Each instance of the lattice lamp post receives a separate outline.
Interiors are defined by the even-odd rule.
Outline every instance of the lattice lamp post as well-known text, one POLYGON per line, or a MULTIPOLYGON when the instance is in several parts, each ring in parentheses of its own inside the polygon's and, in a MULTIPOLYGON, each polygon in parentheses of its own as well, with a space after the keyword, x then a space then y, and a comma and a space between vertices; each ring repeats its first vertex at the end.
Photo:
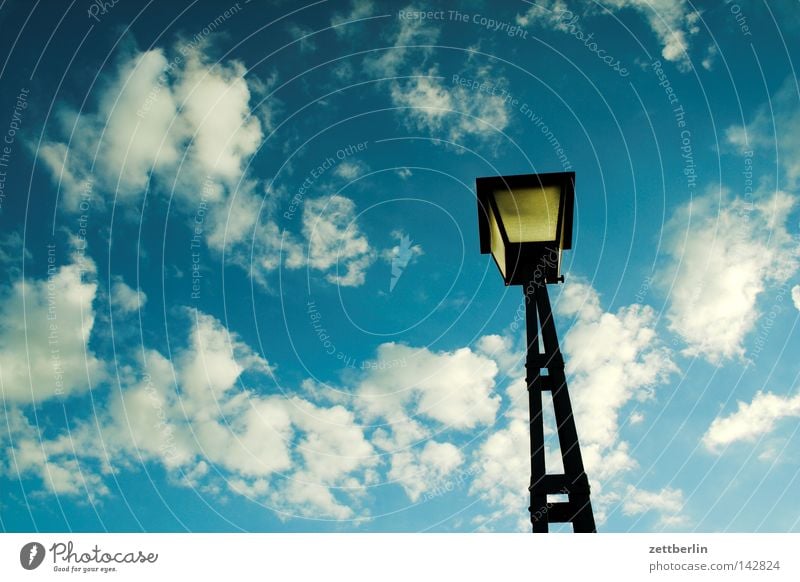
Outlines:
POLYGON ((575 174, 570 172, 477 178, 476 183, 481 254, 491 253, 506 285, 522 285, 526 301, 526 320, 527 338, 526 379, 529 397, 531 460, 530 511, 533 532, 549 532, 549 523, 571 523, 575 532, 596 532, 587 477, 585 473, 560 350, 546 285, 564 281, 560 271, 562 251, 571 249, 575 174), (551 394, 564 472, 560 474, 548 474, 545 462, 543 411, 543 391, 551 394), (549 500, 547 496, 559 496, 567 501, 549 500))

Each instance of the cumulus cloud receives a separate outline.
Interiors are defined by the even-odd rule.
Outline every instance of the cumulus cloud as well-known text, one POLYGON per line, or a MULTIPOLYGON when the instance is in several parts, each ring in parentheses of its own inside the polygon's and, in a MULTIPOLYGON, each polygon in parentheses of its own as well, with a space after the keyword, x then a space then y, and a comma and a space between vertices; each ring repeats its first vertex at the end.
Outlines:
POLYGON ((49 440, 43 439, 40 431, 30 423, 18 409, 7 409, 5 415, 9 430, 0 439, 0 445, 11 445, 5 441, 10 433, 14 435, 13 449, 4 447, 8 457, 0 462, 0 467, 6 476, 32 475, 40 480, 45 490, 56 495, 71 495, 82 494, 93 503, 111 492, 105 481, 112 471, 111 465, 107 463, 80 463, 76 456, 78 447, 91 444, 83 438, 83 430, 72 437, 63 435, 59 438, 49 440))
POLYGON ((566 29, 565 20, 564 16, 570 12, 568 7, 564 0, 541 0, 541 1, 531 4, 525 12, 516 16, 516 22, 521 26, 526 27, 530 25, 541 25, 546 23, 562 31, 566 29))
POLYGON ((465 462, 465 454, 453 443, 442 440, 447 428, 461 432, 489 425, 494 421, 501 400, 494 390, 498 366, 493 360, 466 347, 449 352, 433 352, 425 348, 416 348, 394 343, 379 345, 375 361, 393 364, 370 369, 360 378, 355 391, 355 405, 366 422, 383 424, 373 432, 371 439, 374 445, 386 453, 390 465, 387 480, 399 484, 411 501, 416 502, 425 494, 444 487, 465 462))
POLYGON ((666 228, 666 249, 671 261, 658 277, 662 287, 669 290, 669 306, 667 314, 670 329, 682 337, 687 344, 684 354, 692 356, 703 356, 715 363, 731 358, 745 356, 744 339, 753 328, 758 317, 757 300, 769 284, 784 283, 798 269, 798 249, 786 227, 787 218, 796 202, 795 196, 779 191, 769 195, 759 195, 754 202, 730 197, 726 192, 698 197, 677 209, 666 228))
MULTIPOLYGON (((620 421, 629 405, 653 399, 655 388, 664 383, 677 369, 667 348, 662 345, 655 332, 655 314, 650 307, 636 304, 621 308, 615 312, 603 311, 598 293, 590 285, 579 280, 572 280, 564 286, 555 306, 558 316, 572 319, 573 323, 562 342, 572 401, 586 471, 592 485, 596 520, 602 523, 613 504, 620 502, 626 491, 625 475, 638 466, 621 432, 620 421)), ((477 450, 475 457, 476 476, 472 490, 498 508, 495 514, 482 517, 484 524, 523 513, 527 502, 519 493, 527 488, 530 475, 527 394, 523 369, 519 364, 523 356, 514 350, 510 341, 496 335, 481 339, 481 350, 492 354, 510 374, 505 394, 508 405, 504 410, 508 421, 505 427, 492 433, 477 450)), ((546 446, 550 472, 560 470, 552 413, 546 406, 546 446)), ((527 517, 518 519, 517 528, 530 528, 527 517)))
POLYGON ((800 311, 800 285, 795 285, 792 289, 791 294, 794 305, 800 311))
POLYGON ((490 529, 493 523, 510 517, 514 518, 513 527, 520 531, 530 531, 530 522, 527 510, 529 499, 526 494, 530 479, 530 444, 526 385, 524 379, 518 378, 507 387, 506 395, 510 402, 507 423, 504 428, 492 431, 474 453, 471 469, 475 476, 470 489, 471 493, 483 499, 497 509, 489 516, 482 515, 475 521, 484 529, 490 529))
POLYGON ((59 115, 61 134, 72 137, 70 142, 46 141, 37 154, 61 184, 61 198, 66 209, 76 212, 86 181, 99 181, 98 186, 110 193, 116 192, 121 201, 143 194, 151 172, 175 165, 180 158, 181 144, 186 138, 187 127, 176 118, 178 103, 169 89, 164 87, 166 69, 169 63, 162 50, 152 50, 140 54, 122 63, 102 94, 95 112, 78 113, 66 107, 59 115), (147 115, 137 117, 136 112, 149 105, 147 115))
POLYGON ((425 445, 414 450, 397 452, 391 456, 391 466, 388 476, 389 480, 399 483, 404 489, 409 499, 413 502, 417 502, 425 491, 434 490, 437 485, 445 482, 463 462, 464 458, 460 450, 452 443, 429 440, 425 445))
POLYGON ((494 380, 498 370, 495 362, 474 352, 468 348, 461 348, 451 352, 432 352, 425 348, 418 349, 395 343, 386 343, 378 347, 377 362, 400 362, 404 365, 376 369, 359 384, 358 391, 359 403, 368 417, 378 417, 391 418, 398 410, 410 410, 411 414, 418 415, 459 430, 464 430, 493 423, 501 398, 493 392, 494 380))
POLYGON ((8 288, 0 290, 0 384, 5 401, 15 403, 36 403, 56 397, 63 397, 87 391, 95 384, 106 379, 106 367, 88 345, 95 321, 94 303, 98 287, 94 280, 95 264, 75 249, 69 249, 69 262, 59 265, 58 248, 50 246, 47 255, 48 272, 44 279, 17 279, 8 288))
MULTIPOLYGON (((574 412, 586 470, 593 487, 596 517, 601 523, 611 507, 625 492, 625 475, 638 465, 620 429, 620 419, 626 407, 635 402, 642 402, 653 398, 657 387, 664 384, 677 369, 670 352, 660 341, 655 331, 656 315, 651 307, 638 304, 620 308, 616 313, 602 311, 599 295, 590 285, 580 281, 572 281, 564 286, 556 308, 558 314, 576 319, 563 341, 574 412)), ((667 512, 663 512, 659 519, 666 519, 667 512)))
POLYGON ((64 204, 68 210, 76 210, 86 181, 90 179, 105 196, 115 194, 118 201, 140 201, 153 175, 171 185, 177 177, 175 193, 191 202, 197 202, 202 191, 216 200, 223 196, 225 187, 232 188, 241 177, 246 159, 255 152, 263 137, 260 120, 249 109, 250 88, 244 77, 245 67, 236 60, 214 66, 206 62, 198 51, 176 47, 182 53, 170 60, 162 49, 153 49, 136 54, 123 62, 101 94, 95 111, 78 113, 66 107, 60 114, 60 134, 73 136, 69 142, 47 141, 38 153, 55 178, 61 181, 64 204), (203 190, 203 182, 207 179, 215 181, 215 188, 203 190))
POLYGON ((47 439, 15 409, 16 421, 12 433, 12 456, 18 460, 4 469, 20 475, 39 475, 49 490, 63 494, 99 496, 108 495, 107 477, 112 466, 134 468, 137 462, 155 462, 164 466, 177 484, 218 490, 221 484, 236 492, 249 495, 280 510, 297 514, 343 518, 353 515, 346 498, 375 478, 370 469, 379 462, 352 412, 340 406, 322 407, 298 397, 263 395, 244 386, 244 375, 269 375, 271 366, 214 318, 199 312, 191 312, 192 323, 187 344, 174 352, 172 362, 155 350, 146 350, 134 366, 124 366, 121 371, 121 390, 112 392, 105 406, 96 408, 96 419, 75 419, 71 431, 47 439))
MULTIPOLYGON (((80 114, 66 107, 61 111, 57 130, 48 133, 71 137, 69 142, 49 138, 37 153, 59 186, 64 209, 74 212, 113 201, 124 204, 140 204, 146 191, 168 191, 193 230, 200 223, 199 231, 209 248, 225 255, 228 261, 245 269, 260 283, 266 284, 266 275, 280 266, 284 258, 286 267, 295 269, 306 265, 326 272, 338 264, 341 274, 325 273, 328 279, 350 287, 364 283, 364 272, 375 258, 357 224, 346 230, 353 217, 353 202, 343 196, 327 197, 306 202, 305 240, 279 227, 271 213, 275 206, 270 200, 281 193, 267 192, 245 167, 264 142, 264 128, 270 129, 272 112, 263 104, 258 111, 251 108, 252 96, 263 94, 267 85, 274 84, 274 77, 265 82, 246 75, 246 66, 235 59, 212 64, 197 49, 178 44, 170 55, 160 48, 137 53, 121 63, 93 109, 80 114), (314 217, 323 209, 333 214, 318 220, 314 217)), ((346 162, 336 167, 337 176, 350 181, 368 169, 363 162, 346 162)))
MULTIPOLYGON (((88 203, 96 210, 108 202, 133 205, 140 204, 146 192, 168 192, 175 197, 177 209, 194 220, 202 209, 202 235, 209 247, 216 251, 227 250, 231 262, 247 266, 253 230, 261 217, 261 200, 256 181, 246 176, 245 167, 265 139, 261 119, 265 119, 250 108, 251 97, 259 88, 258 80, 245 80, 246 68, 236 60, 211 64, 197 49, 178 44, 170 54, 159 48, 137 53, 122 62, 100 94, 96 107, 78 113, 67 107, 60 110, 58 127, 49 129, 50 137, 36 153, 60 187, 60 197, 65 210, 73 212, 84 211, 88 203), (52 135, 70 136, 70 141, 60 141, 52 135)), ((264 225, 255 241, 255 252, 275 252, 277 227, 269 217, 264 217, 264 225)), ((266 271, 276 268, 277 261, 254 261, 255 266, 266 271)), ((296 244, 290 236, 288 244, 296 244)))
POLYGON ((3 464, 5 474, 39 478, 49 492, 97 499, 112 494, 109 477, 118 470, 135 470, 142 462, 162 465, 173 483, 218 496, 227 490, 256 499, 286 515, 351 519, 369 514, 362 504, 367 488, 384 480, 398 484, 412 502, 448 480, 465 462, 465 454, 453 443, 433 434, 434 427, 468 430, 492 423, 500 400, 493 392, 497 365, 487 357, 467 348, 439 353, 393 344, 382 345, 377 355, 380 360, 406 363, 391 370, 379 368, 366 369, 357 380, 351 407, 341 403, 322 404, 297 395, 270 395, 246 386, 250 380, 266 380, 273 372, 272 366, 213 317, 195 310, 185 311, 190 326, 184 346, 176 345, 170 360, 154 348, 137 351, 133 362, 119 366, 120 389, 98 395, 93 417, 71 418, 69 431, 46 436, 15 406, 7 414, 11 429, 2 442, 15 462, 3 464), (387 421, 372 430, 365 428, 364 419, 387 421))
POLYGON ((208 174, 231 184, 240 179, 247 159, 260 147, 263 136, 260 120, 250 110, 251 89, 244 77, 248 69, 239 61, 230 61, 224 66, 210 66, 197 52, 190 52, 179 80, 174 87, 175 96, 181 107, 182 122, 191 129, 191 142, 188 153, 192 162, 208 174))
POLYGON ((800 417, 800 395, 777 395, 771 392, 758 392, 749 403, 739 401, 736 411, 726 416, 721 415, 714 419, 703 437, 703 443, 709 451, 719 453, 729 446, 737 442, 753 442, 771 433, 782 419, 800 417))
POLYGON ((563 347, 567 355, 566 370, 570 378, 570 389, 574 401, 573 405, 587 471, 593 479, 604 481, 634 466, 635 462, 630 456, 627 443, 620 438, 619 429, 620 417, 623 407, 632 402, 651 399, 653 388, 665 382, 677 369, 667 348, 660 343, 655 330, 655 312, 648 306, 636 304, 621 308, 615 313, 602 311, 598 294, 591 286, 578 280, 564 286, 557 308, 559 315, 577 318, 564 340, 563 347))

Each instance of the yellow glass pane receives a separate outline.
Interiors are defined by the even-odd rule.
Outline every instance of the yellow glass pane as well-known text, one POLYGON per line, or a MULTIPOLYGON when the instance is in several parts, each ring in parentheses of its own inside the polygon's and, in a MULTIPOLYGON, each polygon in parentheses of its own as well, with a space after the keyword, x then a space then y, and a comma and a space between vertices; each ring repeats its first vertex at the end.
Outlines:
POLYGON ((504 278, 506 275, 506 268, 505 249, 500 230, 493 210, 490 206, 489 209, 490 243, 492 253, 497 263, 504 278))
POLYGON ((518 243, 523 242, 539 242, 556 240, 559 205, 562 191, 558 185, 544 188, 522 188, 511 191, 507 190, 495 190, 494 195, 500 216, 503 222, 510 242, 518 243))

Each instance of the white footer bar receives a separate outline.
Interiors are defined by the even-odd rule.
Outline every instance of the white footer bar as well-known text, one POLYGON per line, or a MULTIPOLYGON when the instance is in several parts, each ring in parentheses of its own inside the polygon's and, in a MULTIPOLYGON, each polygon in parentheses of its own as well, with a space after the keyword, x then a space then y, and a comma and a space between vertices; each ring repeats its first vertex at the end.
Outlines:
POLYGON ((241 579, 308 580, 341 581, 408 580, 412 582, 436 580, 521 580, 529 577, 564 576, 568 579, 612 579, 616 581, 669 580, 714 580, 729 577, 733 580, 800 580, 799 534, 600 534, 596 535, 466 534, 0 534, 0 580, 185 580, 194 573, 206 580, 218 575, 225 582, 241 579))

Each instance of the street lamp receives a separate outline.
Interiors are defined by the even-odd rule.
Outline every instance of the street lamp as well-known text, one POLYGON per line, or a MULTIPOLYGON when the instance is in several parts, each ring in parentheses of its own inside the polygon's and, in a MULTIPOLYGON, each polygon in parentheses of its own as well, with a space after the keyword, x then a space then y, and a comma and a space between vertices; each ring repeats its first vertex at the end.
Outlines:
POLYGON ((538 277, 545 283, 555 283, 564 279, 560 274, 561 251, 571 248, 574 195, 574 173, 550 173, 550 174, 503 176, 480 178, 476 180, 479 216, 479 228, 482 254, 491 253, 507 285, 524 285, 533 277, 538 277))
POLYGON ((585 473, 557 335, 546 285, 561 282, 561 252, 571 248, 575 175, 571 172, 485 177, 476 179, 481 254, 492 254, 506 285, 522 285, 526 303, 526 323, 527 335, 526 380, 529 396, 531 458, 530 511, 533 532, 549 532, 549 523, 571 523, 576 533, 596 532, 587 477, 585 473), (547 473, 544 444, 543 391, 551 393, 564 472, 560 474, 547 473), (547 496, 558 496, 563 500, 550 500, 547 496))

